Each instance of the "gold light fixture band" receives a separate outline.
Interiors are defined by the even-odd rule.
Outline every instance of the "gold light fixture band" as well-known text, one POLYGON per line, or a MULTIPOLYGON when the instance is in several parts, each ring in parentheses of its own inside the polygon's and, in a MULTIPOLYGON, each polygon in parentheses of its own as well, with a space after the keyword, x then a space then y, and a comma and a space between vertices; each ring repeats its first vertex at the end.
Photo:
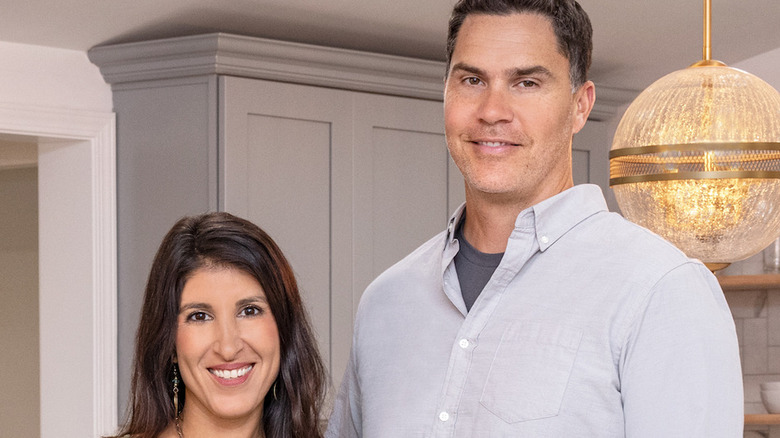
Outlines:
POLYGON ((668 152, 693 152, 706 150, 709 151, 755 151, 759 150, 776 151, 780 151, 780 142, 708 142, 706 143, 697 143, 666 145, 653 145, 616 149, 610 150, 609 155, 610 159, 626 156, 634 156, 668 152))
POLYGON ((683 180, 722 179, 744 178, 759 179, 780 179, 780 171, 703 171, 699 172, 686 172, 639 175, 610 178, 609 182, 610 186, 635 183, 646 182, 683 180))

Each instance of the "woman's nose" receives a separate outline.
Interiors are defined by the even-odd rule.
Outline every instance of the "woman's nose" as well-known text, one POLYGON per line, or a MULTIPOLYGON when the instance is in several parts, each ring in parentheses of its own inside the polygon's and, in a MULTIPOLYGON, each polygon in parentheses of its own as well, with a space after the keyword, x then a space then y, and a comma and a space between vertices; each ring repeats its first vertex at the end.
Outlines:
POLYGON ((230 361, 236 358, 237 355, 243 347, 243 343, 238 325, 237 325, 235 320, 227 320, 223 319, 217 326, 218 333, 215 344, 215 351, 226 361, 230 361))

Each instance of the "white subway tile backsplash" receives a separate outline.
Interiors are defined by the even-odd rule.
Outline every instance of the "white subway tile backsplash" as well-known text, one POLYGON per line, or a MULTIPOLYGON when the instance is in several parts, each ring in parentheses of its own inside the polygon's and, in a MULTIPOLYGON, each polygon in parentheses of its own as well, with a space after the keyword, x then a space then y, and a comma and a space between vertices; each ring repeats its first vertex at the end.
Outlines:
POLYGON ((780 347, 772 346, 767 347, 768 352, 767 357, 768 362, 767 367, 767 372, 771 374, 780 374, 780 347))
POLYGON ((743 355, 742 361, 743 371, 744 375, 768 374, 768 350, 765 344, 763 345, 746 345, 742 347, 743 355))
POLYGON ((769 290, 767 293, 767 303, 768 341, 768 345, 773 346, 780 346, 780 290, 769 290))
POLYGON ((765 312, 765 304, 767 299, 767 295, 766 291, 760 290, 752 291, 737 291, 725 292, 724 294, 731 310, 732 316, 736 319, 766 317, 765 312))
POLYGON ((746 430, 744 433, 743 438, 768 438, 768 436, 765 432, 761 431, 746 430))
POLYGON ((744 319, 740 318, 736 318, 734 319, 736 334, 737 334, 738 342, 740 346, 744 345, 744 319))
POLYGON ((748 319, 744 319, 743 324, 743 346, 759 346, 766 349, 768 345, 768 335, 767 331, 768 323, 767 318, 750 318, 748 319))

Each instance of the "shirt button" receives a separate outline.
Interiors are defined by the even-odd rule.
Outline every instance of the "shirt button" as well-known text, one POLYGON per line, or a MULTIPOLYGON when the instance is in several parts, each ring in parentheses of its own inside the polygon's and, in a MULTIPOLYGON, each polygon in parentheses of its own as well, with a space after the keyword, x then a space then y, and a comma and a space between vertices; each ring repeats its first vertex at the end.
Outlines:
POLYGON ((439 417, 440 421, 444 422, 448 421, 450 417, 448 413, 446 412, 441 412, 439 415, 439 417))
POLYGON ((540 242, 543 244, 547 244, 549 242, 549 238, 546 236, 541 236, 540 238, 540 242))
POLYGON ((464 349, 468 348, 470 344, 468 340, 466 339, 461 339, 459 342, 459 346, 464 349))

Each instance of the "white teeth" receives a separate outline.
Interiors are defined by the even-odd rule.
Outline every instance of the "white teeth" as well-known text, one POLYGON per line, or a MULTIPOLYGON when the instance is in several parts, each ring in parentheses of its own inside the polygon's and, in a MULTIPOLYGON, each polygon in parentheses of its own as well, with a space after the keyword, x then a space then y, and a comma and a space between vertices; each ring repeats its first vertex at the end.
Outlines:
POLYGON ((227 370, 209 369, 210 372, 220 378, 225 379, 234 379, 243 376, 248 372, 254 367, 252 365, 239 369, 227 370))
POLYGON ((504 146, 508 144, 507 143, 499 142, 480 142, 480 144, 485 146, 492 147, 504 146))

